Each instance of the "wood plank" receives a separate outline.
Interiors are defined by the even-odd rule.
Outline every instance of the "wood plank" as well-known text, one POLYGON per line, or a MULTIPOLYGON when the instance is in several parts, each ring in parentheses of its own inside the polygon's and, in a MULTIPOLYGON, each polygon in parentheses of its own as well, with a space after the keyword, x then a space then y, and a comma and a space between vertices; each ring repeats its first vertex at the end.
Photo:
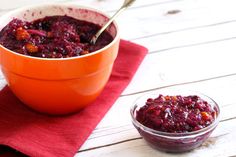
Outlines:
POLYGON ((218 42, 205 44, 173 49, 168 50, 161 53, 154 53, 147 56, 140 67, 132 81, 123 93, 123 95, 154 88, 168 85, 194 81, 219 76, 227 75, 231 74, 235 74, 236 71, 234 67, 236 67, 236 63, 234 59, 236 50, 235 46, 235 39, 218 42), (220 63, 224 62, 224 64, 220 63))
POLYGON ((82 152, 76 154, 76 157, 90 157, 95 156, 96 153, 96 157, 101 157, 99 156, 106 157, 113 156, 115 157, 126 156, 147 157, 145 156, 154 157, 158 156, 165 157, 177 156, 180 157, 190 157, 188 156, 194 157, 205 156, 207 150, 207 156, 215 156, 219 157, 232 156, 236 155, 236 148, 235 150, 236 141, 231 139, 236 139, 236 119, 233 120, 222 123, 221 122, 208 140, 200 147, 190 152, 185 153, 181 154, 171 154, 162 152, 155 150, 147 145, 143 139, 139 139, 109 146, 82 152))
POLYGON ((236 20, 234 21, 228 21, 224 23, 218 23, 213 25, 209 25, 202 27, 198 27, 191 29, 192 28, 177 31, 175 32, 168 32, 154 35, 146 38, 146 37, 140 39, 134 40, 133 41, 145 46, 149 48, 149 52, 160 52, 178 48, 204 44, 211 43, 217 43, 226 40, 232 40, 236 38, 236 30, 234 29, 236 26, 236 20))
POLYGON ((6 82, 5 79, 0 79, 0 90, 4 87, 6 86, 6 82))
POLYGON ((128 10, 118 18, 118 22, 121 30, 121 36, 126 39, 131 39, 142 38, 142 37, 163 32, 175 31, 180 29, 199 26, 217 23, 225 21, 235 20, 235 10, 232 6, 236 3, 232 0, 228 0, 226 4, 225 1, 221 0, 214 1, 208 0, 209 1, 201 0, 196 1, 194 0, 189 0, 187 1, 177 1, 174 3, 170 3, 163 5, 155 5, 149 6, 147 11, 145 7, 137 9, 132 9, 128 10), (167 15, 166 13, 172 10, 180 10, 179 14, 167 15), (218 10, 222 10, 222 6, 226 8, 223 12, 218 10))

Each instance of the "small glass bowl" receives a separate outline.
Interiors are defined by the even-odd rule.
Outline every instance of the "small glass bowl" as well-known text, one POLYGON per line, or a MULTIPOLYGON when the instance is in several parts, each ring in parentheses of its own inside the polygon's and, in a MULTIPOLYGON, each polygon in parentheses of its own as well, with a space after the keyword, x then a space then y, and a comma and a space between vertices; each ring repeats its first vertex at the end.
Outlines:
POLYGON ((130 111, 132 119, 132 122, 135 127, 143 138, 147 141, 147 143, 156 149, 167 152, 178 153, 189 151, 200 146, 203 142, 207 140, 207 139, 216 127, 218 125, 219 121, 220 109, 218 105, 214 100, 207 96, 203 94, 196 92, 187 91, 173 90, 159 90, 156 92, 151 94, 147 94, 140 97, 136 100, 130 111), (213 123, 206 127, 196 131, 184 133, 171 133, 159 131, 149 128, 143 125, 136 120, 136 111, 140 109, 141 107, 145 105, 146 100, 149 98, 155 98, 159 96, 159 94, 172 96, 176 95, 187 96, 192 95, 196 95, 208 102, 216 111, 217 115, 216 114, 216 118, 213 123))

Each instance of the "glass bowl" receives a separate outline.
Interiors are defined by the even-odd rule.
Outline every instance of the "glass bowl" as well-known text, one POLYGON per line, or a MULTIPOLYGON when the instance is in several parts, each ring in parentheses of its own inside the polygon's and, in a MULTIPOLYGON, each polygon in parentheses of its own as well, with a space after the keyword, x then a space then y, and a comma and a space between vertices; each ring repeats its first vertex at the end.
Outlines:
POLYGON ((147 143, 156 149, 167 152, 170 152, 177 153, 189 151, 195 148, 200 146, 203 142, 207 140, 207 139, 216 127, 218 125, 219 121, 220 109, 217 103, 211 98, 201 93, 197 92, 188 91, 174 90, 159 90, 154 93, 148 94, 146 94, 140 97, 136 100, 132 106, 130 111, 132 119, 132 122, 135 127, 143 138, 147 141, 147 143), (156 98, 160 95, 159 94, 172 96, 179 95, 183 96, 196 95, 200 97, 202 99, 208 102, 211 106, 216 112, 216 117, 214 121, 209 125, 206 127, 196 131, 181 133, 173 133, 158 131, 151 128, 149 128, 145 126, 136 120, 136 111, 137 111, 143 106, 144 106, 148 98, 156 98))

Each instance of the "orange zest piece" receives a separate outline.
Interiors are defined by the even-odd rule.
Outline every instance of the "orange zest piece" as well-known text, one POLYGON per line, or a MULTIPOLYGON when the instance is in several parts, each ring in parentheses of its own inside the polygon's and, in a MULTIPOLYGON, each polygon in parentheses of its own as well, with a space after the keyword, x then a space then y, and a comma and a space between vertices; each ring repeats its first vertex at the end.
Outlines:
POLYGON ((89 54, 89 51, 84 51, 80 53, 80 55, 84 55, 89 54))
POLYGON ((211 115, 206 112, 201 112, 202 119, 207 120, 209 120, 213 117, 211 115))
POLYGON ((167 100, 170 100, 170 96, 166 95, 168 96, 165 96, 166 101, 167 100))
POLYGON ((39 52, 38 51, 38 47, 30 43, 27 43, 25 46, 28 52, 33 53, 39 52))
POLYGON ((172 99, 175 101, 177 101, 177 97, 176 96, 172 96, 172 99))
POLYGON ((28 30, 26 30, 21 27, 19 27, 16 31, 16 39, 19 40, 23 40, 31 38, 30 37, 30 34, 26 31, 28 30))

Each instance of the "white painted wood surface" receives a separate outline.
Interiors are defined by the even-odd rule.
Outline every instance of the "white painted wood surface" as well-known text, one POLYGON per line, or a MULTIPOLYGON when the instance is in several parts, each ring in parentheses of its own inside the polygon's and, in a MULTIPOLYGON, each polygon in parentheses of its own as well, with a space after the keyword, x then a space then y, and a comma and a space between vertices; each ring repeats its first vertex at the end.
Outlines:
MULTIPOLYGON (((121 34, 122 38, 141 44, 149 48, 149 53, 140 67, 134 78, 130 84, 103 119, 75 156, 80 157, 173 157, 171 156, 180 157, 231 157, 236 156, 236 28, 236 0, 137 0, 133 6, 119 17, 117 21, 120 27, 121 34), (131 124, 129 109, 135 99, 142 94, 162 88, 171 88, 177 86, 179 88, 190 89, 202 92, 214 98, 219 104, 221 108, 221 121, 219 125, 208 140, 200 147, 190 152, 182 154, 171 154, 165 153, 155 150, 148 146, 131 124), (179 12, 175 14, 167 14, 173 10, 179 12)), ((117 8, 122 4, 123 0, 51 0, 50 2, 81 4, 100 9, 112 15, 117 8)), ((27 4, 44 3, 48 1, 44 0, 6 0, 0 0, 0 14, 27 4)), ((0 88, 5 85, 5 81, 0 73, 0 88)))

